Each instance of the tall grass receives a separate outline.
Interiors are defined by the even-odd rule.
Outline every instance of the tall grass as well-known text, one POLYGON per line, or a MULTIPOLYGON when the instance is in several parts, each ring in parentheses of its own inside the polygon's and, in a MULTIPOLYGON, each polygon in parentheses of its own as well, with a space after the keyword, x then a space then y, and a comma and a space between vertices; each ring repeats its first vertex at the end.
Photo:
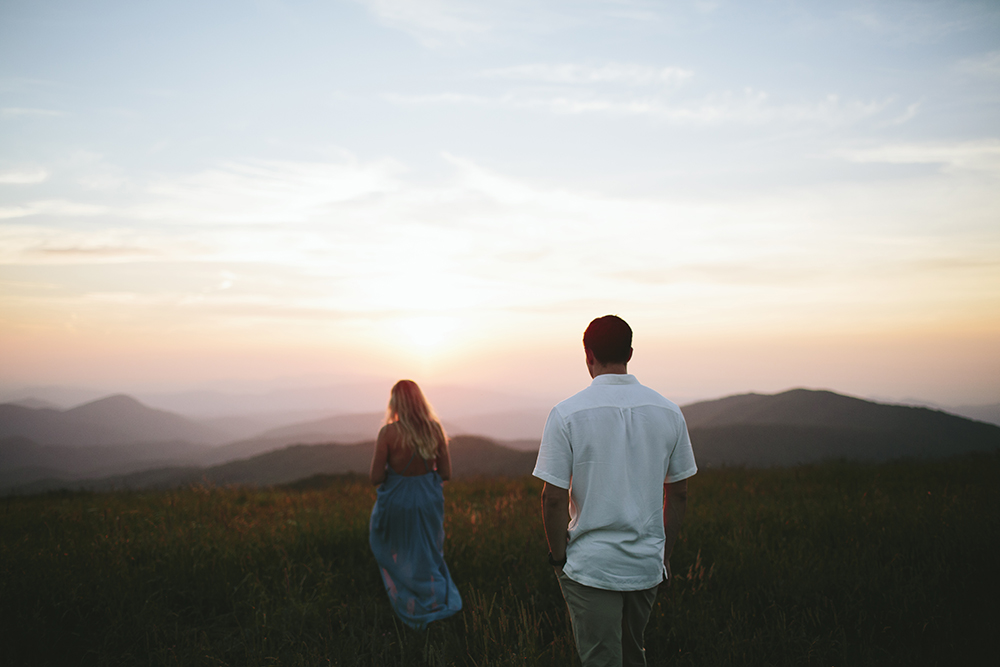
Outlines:
MULTIPOLYGON (((282 489, 195 488, 166 492, 89 494, 75 493, 0 499, 0 662, 6 665, 570 665, 576 662, 569 625, 556 579, 547 563, 539 509, 540 484, 531 478, 462 480, 446 485, 446 559, 466 603, 463 612, 418 633, 394 618, 366 541, 374 490, 361 477, 324 478, 282 489)), ((836 463, 795 469, 702 471, 691 480, 689 512, 673 560, 674 584, 660 592, 645 636, 651 665, 954 665, 984 657, 1000 618, 994 607, 1000 593, 996 548, 1000 541, 1000 456, 931 463, 856 464, 836 463)))

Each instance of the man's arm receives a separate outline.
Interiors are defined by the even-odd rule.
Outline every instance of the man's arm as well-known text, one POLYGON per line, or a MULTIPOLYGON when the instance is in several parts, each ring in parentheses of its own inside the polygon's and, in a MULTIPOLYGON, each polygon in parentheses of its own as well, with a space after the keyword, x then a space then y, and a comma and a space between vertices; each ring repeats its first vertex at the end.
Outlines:
POLYGON ((568 537, 568 525, 569 491, 545 482, 542 492, 542 512, 544 529, 550 552, 554 560, 564 560, 566 553, 566 548, 568 537))
POLYGON ((687 479, 676 482, 664 484, 664 524, 666 539, 664 554, 664 563, 668 577, 667 582, 669 586, 671 574, 669 560, 674 546, 677 540, 686 509, 687 499, 687 479))

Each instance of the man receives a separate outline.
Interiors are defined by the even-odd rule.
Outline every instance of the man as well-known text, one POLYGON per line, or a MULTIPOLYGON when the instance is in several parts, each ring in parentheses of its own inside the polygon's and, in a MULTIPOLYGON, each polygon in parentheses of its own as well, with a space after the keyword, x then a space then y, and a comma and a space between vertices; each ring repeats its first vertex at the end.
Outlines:
POLYGON ((584 667, 646 665, 643 636, 659 584, 670 577, 669 558, 680 528, 686 505, 687 481, 697 470, 685 422, 678 406, 638 382, 626 369, 632 355, 632 330, 623 319, 610 315, 592 321, 583 336, 586 363, 593 381, 589 387, 555 406, 547 419, 533 475, 543 480, 542 509, 550 561, 556 572, 569 612, 577 648, 584 667))

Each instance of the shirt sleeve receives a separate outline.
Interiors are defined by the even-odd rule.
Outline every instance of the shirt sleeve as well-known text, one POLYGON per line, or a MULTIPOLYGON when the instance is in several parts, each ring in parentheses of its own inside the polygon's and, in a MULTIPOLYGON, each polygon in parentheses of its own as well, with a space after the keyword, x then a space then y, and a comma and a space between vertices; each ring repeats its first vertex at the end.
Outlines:
POLYGON ((567 426, 557 407, 551 410, 545 425, 534 470, 532 475, 559 488, 568 489, 570 485, 573 462, 573 456, 567 426))
POLYGON ((666 483, 675 483, 691 477, 697 472, 697 468, 688 430, 684 418, 680 416, 678 437, 670 457, 667 468, 666 483))

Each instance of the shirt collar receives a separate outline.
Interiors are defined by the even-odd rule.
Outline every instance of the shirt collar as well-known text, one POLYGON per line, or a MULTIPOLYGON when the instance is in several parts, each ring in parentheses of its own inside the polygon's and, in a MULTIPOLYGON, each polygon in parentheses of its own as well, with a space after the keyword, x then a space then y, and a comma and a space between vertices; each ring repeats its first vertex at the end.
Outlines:
POLYGON ((635 376, 631 374, 602 374, 592 379, 592 385, 620 385, 639 384, 639 383, 635 376))

